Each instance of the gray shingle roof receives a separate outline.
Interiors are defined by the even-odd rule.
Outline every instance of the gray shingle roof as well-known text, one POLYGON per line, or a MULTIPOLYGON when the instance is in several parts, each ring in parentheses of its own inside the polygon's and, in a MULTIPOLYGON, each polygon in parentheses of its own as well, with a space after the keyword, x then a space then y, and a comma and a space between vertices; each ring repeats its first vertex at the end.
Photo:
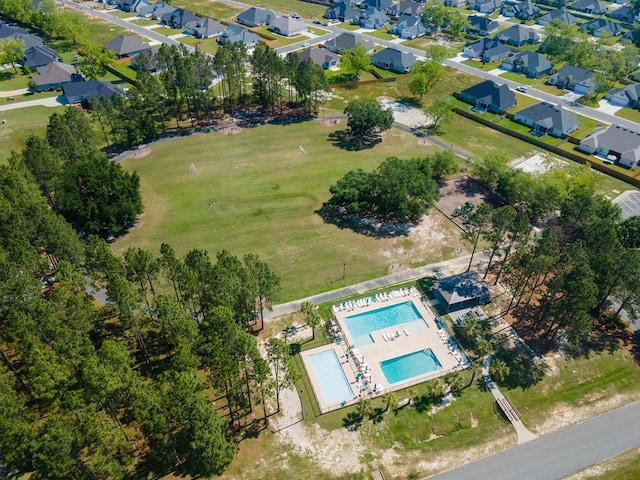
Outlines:
POLYGON ((94 80, 79 82, 71 82, 63 85, 63 95, 68 98, 81 97, 88 102, 93 98, 98 99, 102 97, 109 99, 116 93, 124 95, 124 90, 117 86, 109 82, 94 80))
POLYGON ((309 59, 315 64, 319 66, 323 66, 325 64, 329 64, 333 61, 339 59, 338 55, 331 52, 324 48, 320 48, 310 47, 297 54, 301 61, 304 61, 309 59))
POLYGON ((571 65, 564 65, 556 74, 560 80, 569 78, 573 82, 577 83, 581 83, 592 78, 594 74, 593 72, 580 67, 578 67, 571 65))
POLYGON ((121 56, 129 55, 133 53, 137 53, 150 47, 147 43, 143 42, 137 35, 121 35, 113 39, 103 45, 103 48, 109 50, 113 51, 116 55, 121 56))
POLYGON ((275 13, 269 10, 264 9, 255 7, 251 7, 238 15, 237 18, 238 22, 251 26, 268 24, 276 18, 275 13))
POLYGON ((563 9, 558 9, 544 15, 540 17, 539 22, 550 22, 554 20, 558 20, 558 21, 570 24, 575 24, 577 20, 575 16, 568 12, 563 9))
POLYGON ((552 62, 545 57, 545 56, 538 53, 527 51, 522 51, 505 61, 508 63, 514 64, 519 63, 525 68, 537 71, 545 71, 553 66, 552 62))
POLYGON ((325 42, 325 48, 335 52, 340 53, 344 50, 349 50, 353 48, 358 44, 363 44, 368 52, 375 47, 373 41, 366 40, 352 33, 347 32, 341 34, 334 38, 325 42))
POLYGON ((434 287, 450 306, 466 301, 479 300, 488 300, 490 294, 490 290, 487 285, 476 272, 469 271, 460 274, 435 280, 434 287))
POLYGON ((583 140, 580 144, 596 149, 616 152, 635 159, 636 161, 640 160, 640 133, 615 125, 610 125, 612 126, 600 128, 583 140))
POLYGON ((33 82, 37 86, 56 84, 59 84, 71 81, 73 75, 76 74, 76 70, 74 66, 58 62, 52 62, 44 66, 37 67, 37 74, 32 77, 33 82))
POLYGON ((577 116, 572 112, 566 110, 561 107, 546 102, 542 102, 530 106, 517 112, 517 115, 529 119, 535 124, 541 125, 547 128, 552 128, 567 133, 573 130, 577 123, 577 116))
POLYGON ((536 42, 540 39, 537 33, 534 29, 525 27, 521 25, 517 24, 512 26, 497 34, 496 33, 496 38, 502 42, 509 43, 509 41, 517 43, 526 42, 536 42))
POLYGON ((58 59, 58 54, 53 50, 43 45, 36 45, 25 50, 24 64, 28 67, 31 68, 42 66, 49 64, 49 63, 58 59))
POLYGON ((500 109, 511 108, 516 102, 514 93, 510 90, 506 84, 499 85, 490 80, 487 80, 462 91, 461 93, 469 96, 481 101, 486 105, 494 105, 500 109))

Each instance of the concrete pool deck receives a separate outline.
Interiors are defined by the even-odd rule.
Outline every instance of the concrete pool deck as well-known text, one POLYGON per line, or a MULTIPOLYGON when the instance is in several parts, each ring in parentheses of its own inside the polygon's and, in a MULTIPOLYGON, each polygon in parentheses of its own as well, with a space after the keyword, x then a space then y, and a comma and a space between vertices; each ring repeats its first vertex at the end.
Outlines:
POLYGON ((463 368, 448 346, 448 342, 441 337, 437 328, 434 314, 419 295, 404 295, 384 301, 375 301, 366 306, 334 312, 335 319, 344 337, 340 344, 334 343, 300 353, 302 360, 322 414, 355 403, 362 397, 373 398, 386 392, 409 387, 463 368), (354 353, 349 347, 354 342, 345 323, 345 317, 411 301, 426 323, 426 328, 412 329, 411 322, 399 324, 392 327, 372 332, 373 343, 356 348, 354 353), (331 349, 335 350, 345 374, 351 386, 354 395, 343 403, 328 405, 323 400, 320 385, 309 360, 309 356, 331 349), (380 366, 381 362, 422 350, 428 348, 432 350, 442 367, 435 371, 405 380, 407 381, 389 384, 380 366), (365 383, 355 378, 359 375, 371 375, 370 380, 365 383), (393 335, 393 340, 384 341, 383 334, 393 335), (355 351, 362 357, 361 361, 356 359, 355 351), (365 371, 361 367, 364 362, 369 368, 365 371), (383 388, 374 391, 375 384, 383 388), (408 335, 403 332, 406 328, 408 335))

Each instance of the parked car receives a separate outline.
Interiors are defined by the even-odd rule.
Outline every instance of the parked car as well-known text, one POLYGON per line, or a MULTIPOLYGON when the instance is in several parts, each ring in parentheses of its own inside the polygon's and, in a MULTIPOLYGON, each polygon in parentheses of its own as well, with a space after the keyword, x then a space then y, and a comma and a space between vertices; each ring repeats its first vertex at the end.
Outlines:
POLYGON ((524 93, 528 91, 528 86, 521 85, 517 87, 516 86, 516 90, 524 93))
POLYGON ((292 12, 290 16, 293 18, 297 19, 300 18, 299 14, 295 12, 292 12))
POLYGON ((318 19, 313 19, 312 23, 315 24, 321 24, 322 22, 318 19))

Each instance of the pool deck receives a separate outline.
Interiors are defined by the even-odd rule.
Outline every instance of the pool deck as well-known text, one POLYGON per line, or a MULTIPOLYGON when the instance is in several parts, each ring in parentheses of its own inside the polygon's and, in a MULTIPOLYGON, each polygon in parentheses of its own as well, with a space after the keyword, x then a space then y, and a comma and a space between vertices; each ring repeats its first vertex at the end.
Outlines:
POLYGON ((461 353, 452 350, 437 328, 433 312, 417 293, 400 296, 383 301, 374 301, 363 307, 358 307, 348 310, 334 311, 335 320, 344 338, 339 345, 334 343, 303 352, 302 359, 322 413, 358 402, 361 397, 372 398, 387 392, 409 387, 447 374, 451 371, 463 369, 464 365, 454 356, 461 353), (385 329, 375 331, 371 333, 374 342, 354 349, 349 348, 353 341, 345 324, 345 317, 409 301, 413 303, 426 323, 427 328, 411 329, 410 323, 404 323, 385 329), (345 404, 325 405, 318 393, 321 389, 308 360, 308 356, 334 348, 354 394, 351 399, 345 399, 345 404), (388 383, 380 367, 380 362, 422 350, 430 348, 442 366, 439 370, 392 384, 388 383), (383 334, 392 335, 392 340, 384 339, 383 334), (406 328, 408 335, 404 332, 406 328))

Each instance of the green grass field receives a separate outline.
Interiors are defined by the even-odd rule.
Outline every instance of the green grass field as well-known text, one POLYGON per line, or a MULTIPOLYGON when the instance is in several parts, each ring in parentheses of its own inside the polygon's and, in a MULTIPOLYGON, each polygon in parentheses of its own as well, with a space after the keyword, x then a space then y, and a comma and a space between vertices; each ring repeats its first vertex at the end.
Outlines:
POLYGON ((622 108, 615 113, 616 116, 637 122, 640 122, 640 111, 635 109, 627 108, 622 108))
POLYGON ((5 164, 10 156, 12 150, 19 151, 23 148, 25 139, 30 135, 38 135, 45 134, 49 116, 55 112, 60 112, 65 108, 61 106, 52 108, 36 106, 27 108, 6 111, 1 113, 2 118, 6 120, 6 124, 0 125, 0 164, 5 164))
POLYGON ((321 18, 327 8, 325 6, 296 0, 251 0, 251 5, 276 11, 282 13, 288 13, 295 12, 306 18, 321 18))
POLYGON ((193 46, 197 46, 200 50, 210 54, 214 56, 219 47, 219 45, 216 38, 202 39, 191 36, 186 36, 178 39, 178 41, 187 45, 193 46))
MULTIPOLYGON (((384 141, 371 149, 350 153, 332 145, 327 135, 337 127, 326 127, 315 121, 297 124, 260 126, 231 136, 214 133, 175 140, 154 146, 149 157, 124 161, 123 166, 140 174, 145 211, 139 227, 113 245, 117 253, 134 244, 157 253, 162 242, 171 243, 180 255, 193 248, 204 248, 212 254, 226 248, 239 256, 252 251, 268 262, 283 279, 283 301, 386 274, 391 260, 380 251, 399 249, 411 250, 412 245, 403 238, 376 239, 325 223, 315 212, 329 197, 329 186, 352 168, 374 169, 384 158, 394 155, 409 158, 434 152, 434 147, 420 146, 416 137, 394 129, 385 133, 384 141), (197 173, 193 177, 188 175, 190 163, 195 163, 197 173), (342 279, 343 263, 347 263, 346 278, 342 279), (300 155, 299 145, 303 145, 307 155, 300 155)), ((418 260, 425 263, 443 259, 442 251, 435 251, 418 260)), ((452 226, 450 234, 454 239, 457 233, 452 226)))
POLYGON ((9 91, 27 88, 32 76, 23 74, 21 69, 19 67, 17 74, 13 68, 10 68, 0 71, 0 91, 9 91))
POLYGON ((340 28, 345 30, 352 31, 359 30, 361 27, 358 25, 353 24, 349 23, 341 23, 337 25, 340 28))
POLYGON ((141 18, 134 20, 130 21, 130 23, 141 26, 146 26, 157 25, 161 24, 159 20, 155 20, 148 18, 141 18))
POLYGON ((137 16, 137 13, 133 12, 126 12, 118 10, 110 10, 106 12, 112 16, 119 18, 129 18, 137 16))
POLYGON ((219 20, 232 18, 243 11, 243 9, 230 6, 214 0, 177 0, 171 3, 177 8, 186 8, 190 11, 198 15, 208 16, 219 20))
POLYGON ((371 32, 365 33, 365 35, 384 40, 393 40, 397 37, 387 32, 388 28, 384 30, 378 30, 374 32, 371 32))
POLYGON ((184 33, 184 29, 175 29, 170 27, 162 26, 163 27, 154 28, 153 31, 162 35, 169 36, 184 33))

